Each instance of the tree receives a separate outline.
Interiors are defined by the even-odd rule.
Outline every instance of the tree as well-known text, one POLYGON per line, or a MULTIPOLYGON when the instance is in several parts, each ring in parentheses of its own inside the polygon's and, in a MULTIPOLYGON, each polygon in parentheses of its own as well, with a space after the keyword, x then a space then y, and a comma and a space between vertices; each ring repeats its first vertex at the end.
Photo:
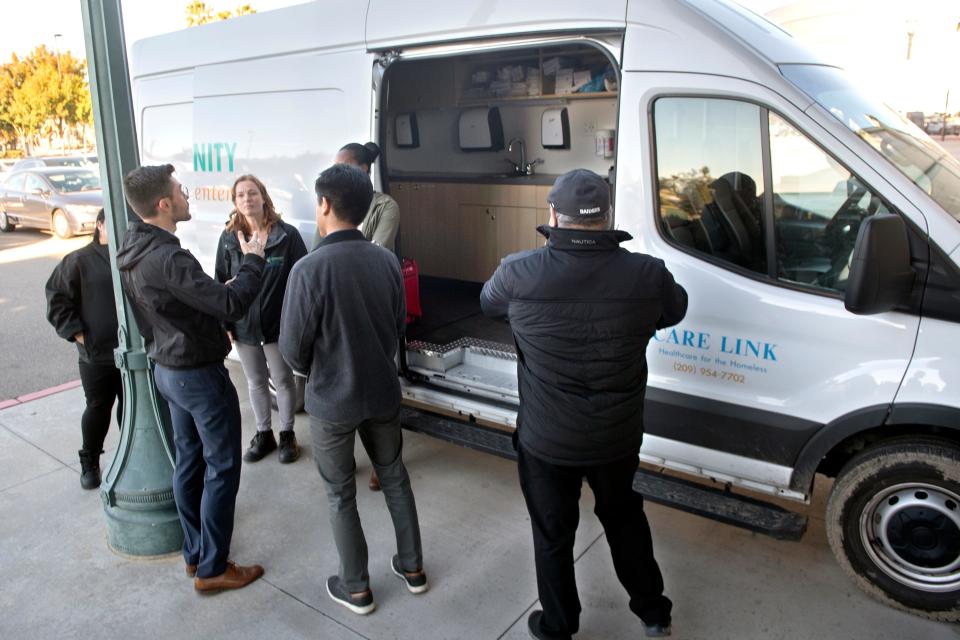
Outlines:
POLYGON ((256 13, 256 10, 252 8, 250 4, 245 4, 240 6, 233 10, 215 10, 207 5, 207 3, 200 0, 193 0, 187 5, 185 10, 187 23, 188 27, 197 26, 227 19, 238 16, 256 13))
POLYGON ((28 152, 34 139, 40 135, 46 135, 48 139, 55 133, 63 142, 69 130, 87 126, 92 123, 91 99, 87 82, 85 61, 75 58, 69 52, 59 55, 40 45, 24 59, 14 55, 9 63, 0 66, 0 127, 13 132, 23 148, 28 152))

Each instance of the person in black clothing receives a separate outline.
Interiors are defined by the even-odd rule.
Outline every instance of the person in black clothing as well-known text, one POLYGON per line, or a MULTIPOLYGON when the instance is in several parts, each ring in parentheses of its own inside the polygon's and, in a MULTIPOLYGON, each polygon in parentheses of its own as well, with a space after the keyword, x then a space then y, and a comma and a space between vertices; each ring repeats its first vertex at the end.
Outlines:
POLYGON ((215 591, 246 586, 264 574, 261 565, 241 566, 228 561, 241 468, 241 419, 238 396, 223 362, 231 346, 222 324, 243 319, 259 291, 264 264, 264 240, 255 232, 248 241, 238 233, 238 242, 244 258, 233 281, 224 285, 205 274, 197 259, 181 247, 175 233, 178 223, 191 219, 187 192, 173 175, 173 165, 138 167, 124 178, 125 195, 141 220, 130 224, 116 255, 123 287, 145 339, 148 357, 155 363, 154 376, 157 389, 169 405, 176 450, 173 491, 184 535, 183 552, 187 574, 193 577, 196 591, 215 591))
POLYGON ((539 596, 543 610, 531 612, 527 627, 534 638, 570 638, 579 628, 580 605, 574 576, 573 547, 579 516, 578 502, 584 477, 595 494, 595 511, 606 533, 617 575, 630 597, 629 607, 643 622, 647 636, 664 636, 670 633, 672 602, 663 595, 663 580, 654 555, 642 497, 631 489, 643 433, 643 404, 647 375, 645 348, 656 329, 679 323, 686 311, 688 298, 661 260, 618 247, 632 236, 611 228, 610 192, 607 183, 597 174, 580 168, 558 178, 549 194, 550 225, 538 229, 548 239, 546 246, 506 257, 481 292, 481 306, 486 316, 509 317, 517 349, 520 405, 515 433, 520 483, 531 519, 539 596))
POLYGON ((117 401, 117 424, 121 425, 123 397, 121 373, 115 366, 113 351, 118 347, 118 325, 108 250, 104 209, 98 212, 92 243, 66 255, 54 270, 46 284, 47 317, 59 336, 76 344, 79 355, 79 371, 86 402, 86 406, 81 419, 82 447, 79 451, 81 466, 80 487, 90 490, 100 486, 101 479, 99 459, 109 427, 112 406, 117 401))
POLYGON ((292 266, 308 252, 297 229, 281 220, 263 183, 253 175, 243 175, 235 180, 230 193, 235 207, 218 243, 215 265, 215 278, 224 284, 237 275, 244 259, 236 233, 249 237, 256 232, 266 239, 265 252, 266 262, 260 292, 243 319, 225 325, 240 358, 247 381, 250 399, 258 430, 243 457, 247 462, 256 462, 278 448, 271 427, 271 398, 269 382, 272 378, 276 391, 280 424, 279 462, 291 463, 300 456, 294 429, 296 406, 296 388, 293 372, 281 356, 277 343, 280 331, 280 317, 287 280, 292 266))

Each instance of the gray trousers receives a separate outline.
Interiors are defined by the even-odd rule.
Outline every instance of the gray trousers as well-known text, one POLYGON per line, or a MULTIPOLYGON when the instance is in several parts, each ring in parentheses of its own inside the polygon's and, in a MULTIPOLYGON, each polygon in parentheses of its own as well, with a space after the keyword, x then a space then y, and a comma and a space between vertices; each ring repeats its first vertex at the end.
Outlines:
POLYGON ((391 415, 349 424, 327 422, 311 416, 310 420, 314 459, 325 485, 329 508, 329 516, 340 560, 339 577, 347 589, 355 594, 369 589, 368 551, 357 508, 354 453, 355 434, 359 433, 361 441, 379 477, 382 491, 394 525, 399 562, 403 571, 414 572, 422 569, 422 549, 416 505, 408 473, 402 461, 402 436, 398 410, 391 415))
POLYGON ((271 415, 272 406, 269 382, 271 378, 276 388, 278 409, 281 431, 293 429, 294 424, 296 397, 296 387, 292 370, 282 358, 277 343, 258 345, 251 345, 234 342, 234 347, 239 355, 248 386, 250 400, 257 426, 258 431, 271 431, 271 415))

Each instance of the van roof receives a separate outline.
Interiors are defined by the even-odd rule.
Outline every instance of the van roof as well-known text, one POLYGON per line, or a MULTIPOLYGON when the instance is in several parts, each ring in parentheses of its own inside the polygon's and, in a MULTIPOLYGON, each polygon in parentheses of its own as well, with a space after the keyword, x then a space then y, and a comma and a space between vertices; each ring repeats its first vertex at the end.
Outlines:
POLYGON ((722 49, 729 55, 732 43, 737 51, 750 50, 772 64, 795 63, 823 63, 787 33, 761 17, 728 0, 593 0, 586 11, 582 0, 552 0, 547 14, 539 3, 491 3, 480 0, 436 4, 422 0, 317 0, 308 3, 217 22, 138 41, 133 47, 132 76, 137 78, 221 63, 284 55, 336 50, 383 50, 452 41, 549 32, 554 34, 623 31, 630 25, 650 34, 661 33, 664 41, 675 44, 658 48, 644 47, 645 68, 672 71, 704 71, 703 64, 712 60, 711 50, 722 49))

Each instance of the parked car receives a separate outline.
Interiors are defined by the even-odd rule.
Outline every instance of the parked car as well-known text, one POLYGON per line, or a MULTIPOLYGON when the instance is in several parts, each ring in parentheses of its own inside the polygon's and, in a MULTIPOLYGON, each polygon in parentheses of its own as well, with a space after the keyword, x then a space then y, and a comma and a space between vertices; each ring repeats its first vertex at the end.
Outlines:
MULTIPOLYGON (((942 117, 938 117, 928 121, 925 128, 927 134, 934 135, 943 133, 944 121, 942 117)), ((960 135, 960 121, 954 118, 947 118, 946 123, 946 135, 960 135)))
POLYGON ((99 173, 88 168, 76 167, 43 167, 31 170, 12 172, 0 185, 0 231, 7 232, 14 230, 16 226, 24 226, 49 229, 60 238, 68 238, 78 233, 93 233, 97 213, 103 206, 101 186, 99 173))
POLYGON ((18 160, 13 166, 11 171, 16 171, 44 167, 87 167, 90 163, 87 156, 51 156, 47 157, 29 157, 18 160))
POLYGON ((12 169, 17 160, 13 159, 0 159, 0 183, 7 176, 12 169))

